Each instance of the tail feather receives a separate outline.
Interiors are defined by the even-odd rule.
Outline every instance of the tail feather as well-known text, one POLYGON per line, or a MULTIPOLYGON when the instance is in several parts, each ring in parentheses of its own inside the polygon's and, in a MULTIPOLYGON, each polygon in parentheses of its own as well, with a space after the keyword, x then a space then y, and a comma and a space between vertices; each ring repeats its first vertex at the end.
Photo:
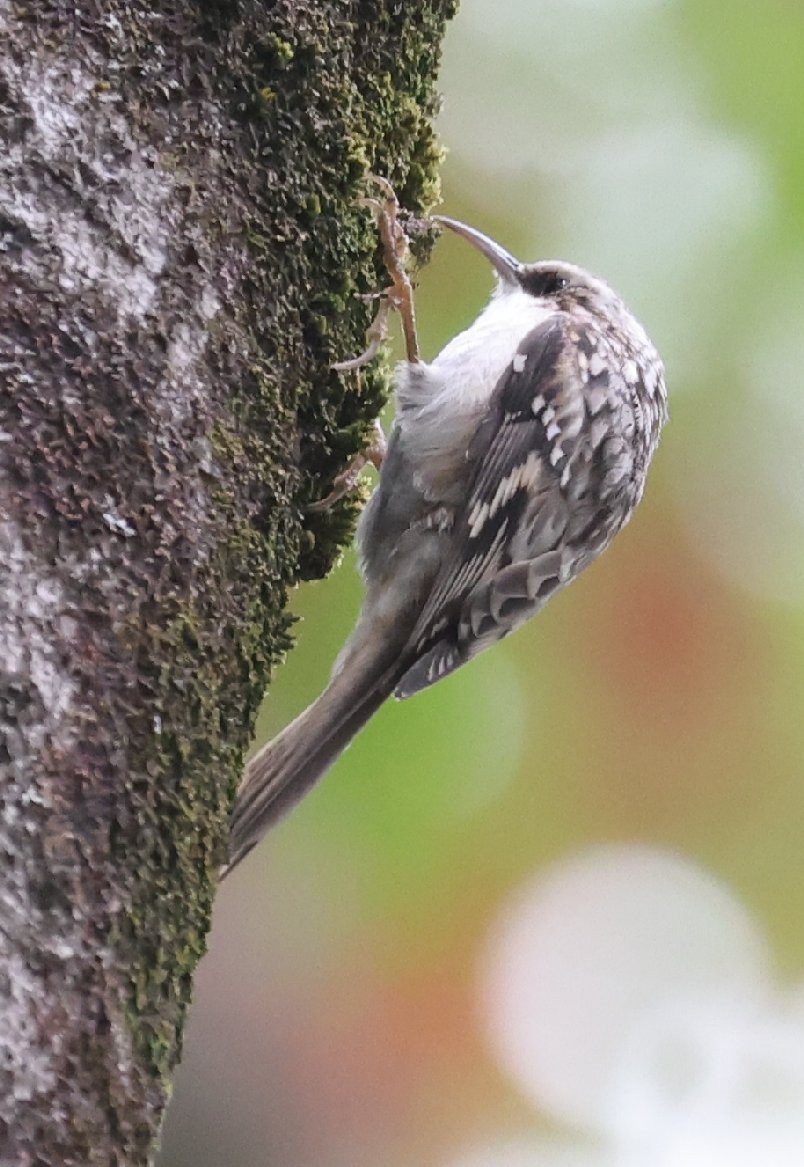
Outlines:
POLYGON ((261 839, 268 829, 292 809, 325 773, 356 735, 392 692, 399 671, 392 669, 377 677, 375 670, 367 670, 365 690, 355 691, 354 671, 350 669, 337 674, 320 696, 284 730, 268 743, 248 762, 232 815, 227 862, 221 870, 221 879, 229 874, 261 839))

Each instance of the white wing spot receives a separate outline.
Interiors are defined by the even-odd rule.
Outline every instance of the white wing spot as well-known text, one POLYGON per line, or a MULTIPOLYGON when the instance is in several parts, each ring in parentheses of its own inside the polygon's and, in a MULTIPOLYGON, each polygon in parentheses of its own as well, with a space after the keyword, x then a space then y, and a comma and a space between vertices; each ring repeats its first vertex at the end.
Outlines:
POLYGON ((595 377, 599 376, 605 370, 606 364, 603 358, 599 353, 595 353, 591 358, 589 362, 589 371, 592 376, 595 377))
POLYGON ((518 352, 514 355, 512 362, 512 368, 515 373, 522 373, 525 369, 527 358, 526 354, 518 352))
POLYGON ((602 409, 606 402, 606 390, 598 387, 590 391, 587 402, 591 415, 594 416, 602 409))
POLYGON ((470 526, 469 533, 470 538, 475 538, 479 534, 483 527, 489 514, 489 505, 485 503, 478 503, 471 511, 469 517, 469 522, 470 526))
POLYGON ((501 507, 507 503, 519 489, 531 487, 538 482, 540 475, 540 462, 536 453, 531 453, 524 462, 514 467, 511 472, 500 480, 491 502, 477 502, 468 516, 470 538, 477 538, 487 521, 493 517, 501 507))

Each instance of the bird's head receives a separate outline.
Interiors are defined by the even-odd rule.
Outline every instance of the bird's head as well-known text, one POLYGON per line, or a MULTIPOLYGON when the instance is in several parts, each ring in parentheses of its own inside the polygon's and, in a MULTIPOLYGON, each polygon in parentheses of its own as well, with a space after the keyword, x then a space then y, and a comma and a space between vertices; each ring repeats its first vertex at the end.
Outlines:
POLYGON ((566 262, 549 260, 532 263, 523 263, 490 237, 460 221, 443 216, 433 216, 436 221, 467 240, 490 262, 499 279, 499 292, 503 295, 508 291, 521 290, 537 299, 554 303, 565 310, 579 303, 589 311, 608 316, 618 313, 623 304, 610 286, 581 267, 566 262))

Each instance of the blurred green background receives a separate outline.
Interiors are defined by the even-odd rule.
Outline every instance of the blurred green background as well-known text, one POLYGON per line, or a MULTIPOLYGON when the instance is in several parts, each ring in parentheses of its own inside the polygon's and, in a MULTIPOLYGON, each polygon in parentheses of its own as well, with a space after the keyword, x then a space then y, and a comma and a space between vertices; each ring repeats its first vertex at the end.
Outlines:
MULTIPOLYGON (((603 274, 636 310, 666 358, 672 415, 637 516, 602 560, 515 637, 416 700, 384 708, 323 783, 221 889, 162 1146, 161 1167, 399 1167, 447 1163, 458 1149, 514 1128, 547 1129, 552 1120, 523 1100, 489 1051, 478 1001, 478 960, 506 897, 548 864, 604 841, 668 847, 715 873, 761 922, 781 978, 804 971, 804 715, 804 6, 797 0, 465 0, 444 44, 442 136, 450 152, 444 171, 445 212, 477 225, 524 259, 563 257, 603 274)), ((295 594, 299 644, 275 680, 258 729, 264 741, 318 694, 356 615, 361 591, 351 554, 330 579, 295 594)), ((421 278, 417 306, 425 357, 470 323, 492 288, 488 266, 461 240, 444 237, 421 278)))

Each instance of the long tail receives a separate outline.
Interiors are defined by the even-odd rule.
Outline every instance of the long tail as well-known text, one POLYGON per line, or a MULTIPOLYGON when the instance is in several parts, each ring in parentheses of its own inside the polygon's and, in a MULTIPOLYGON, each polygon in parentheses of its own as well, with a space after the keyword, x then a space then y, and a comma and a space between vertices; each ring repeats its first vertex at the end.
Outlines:
POLYGON ((221 879, 229 874, 277 821, 291 810, 322 776, 391 693, 398 673, 396 668, 384 668, 371 661, 362 671, 348 666, 336 674, 322 694, 284 730, 262 748, 247 764, 243 781, 237 795, 230 826, 228 859, 221 871, 221 879))

